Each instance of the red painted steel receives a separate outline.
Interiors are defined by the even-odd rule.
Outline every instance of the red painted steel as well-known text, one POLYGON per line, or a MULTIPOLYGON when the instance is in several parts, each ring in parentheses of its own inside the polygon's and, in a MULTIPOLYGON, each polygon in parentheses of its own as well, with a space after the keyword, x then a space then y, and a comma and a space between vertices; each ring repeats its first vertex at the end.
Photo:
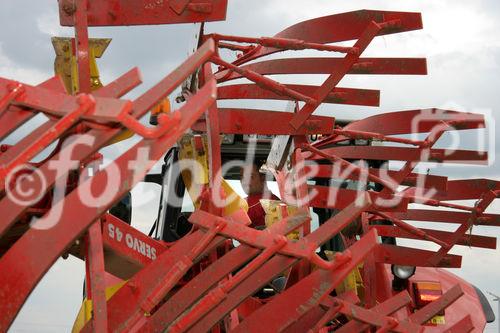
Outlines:
MULTIPOLYGON (((386 316, 391 314, 395 312, 404 307, 412 301, 410 296, 407 291, 404 291, 382 303, 377 305, 370 310, 381 315, 386 316)), ((370 324, 359 320, 357 321, 351 321, 339 329, 338 330, 339 333, 356 332, 361 332, 365 330, 370 328, 370 324)))
MULTIPOLYGON (((443 121, 447 122, 452 121, 461 121, 460 126, 448 127, 445 131, 474 129, 485 128, 485 123, 484 116, 479 114, 466 113, 437 109, 423 109, 421 110, 415 110, 394 112, 377 115, 354 121, 345 126, 344 129, 349 130, 375 132, 384 135, 395 135, 425 133, 429 132, 443 121)), ((316 146, 324 146, 336 142, 342 141, 348 138, 342 136, 336 137, 336 136, 315 143, 316 146)))
MULTIPOLYGON (((381 30, 380 35, 390 34, 422 29, 422 24, 421 15, 418 13, 394 12, 369 10, 360 10, 351 12, 338 14, 317 18, 302 22, 287 28, 274 37, 306 40, 326 44, 346 41, 358 39, 369 23, 373 21, 380 23, 397 19, 401 21, 398 26, 381 30)), ((237 60, 235 63, 239 64, 253 60, 279 51, 271 47, 257 47, 237 60)))
POLYGON ((408 321, 416 323, 422 324, 428 321, 444 309, 450 305, 463 295, 464 293, 460 285, 458 284, 453 287, 444 293, 440 298, 421 309, 409 316, 408 321))
POLYGON ((309 43, 303 40, 286 38, 272 37, 264 37, 258 38, 235 36, 231 36, 216 34, 210 34, 205 37, 211 38, 218 42, 222 40, 225 41, 229 41, 239 43, 243 43, 258 44, 265 47, 275 48, 281 50, 303 50, 308 49, 320 51, 338 52, 341 53, 356 54, 357 50, 352 47, 348 47, 332 45, 326 45, 322 43, 309 43))
MULTIPOLYGON (((255 84, 240 84, 236 85, 226 85, 219 88, 218 100, 245 99, 258 99, 281 100, 294 100, 292 97, 278 94, 275 92, 262 88, 255 84)), ((347 88, 335 88, 322 103, 343 104, 353 105, 372 106, 374 107, 379 106, 380 98, 380 92, 376 90, 357 89, 347 88)), ((286 88, 298 92, 302 95, 311 95, 318 87, 314 86, 300 85, 285 85, 286 88)))
POLYGON ((323 102, 328 95, 337 85, 340 81, 349 71, 358 60, 361 55, 382 28, 382 26, 372 21, 367 27, 354 45, 354 47, 358 52, 347 54, 342 63, 332 72, 328 78, 319 89, 317 89, 313 95, 315 102, 313 103, 308 103, 300 110, 297 113, 290 123, 295 129, 299 129, 311 114, 315 111, 319 104, 323 102))
MULTIPOLYGON (((168 24, 203 22, 224 20, 226 16, 227 0, 198 0, 182 1, 118 0, 106 1, 92 0, 88 0, 88 26, 95 26, 147 25, 168 24), (186 2, 187 6, 179 5, 180 2, 186 2)), ((72 26, 74 23, 73 17, 77 11, 72 1, 68 0, 59 0, 60 23, 64 26, 72 26)))
POLYGON ((434 267, 457 268, 461 268, 462 256, 448 254, 443 256, 439 262, 432 264, 429 261, 436 253, 432 251, 385 244, 381 244, 377 249, 375 253, 378 262, 388 264, 405 265, 423 267, 434 267))
POLYGON ((252 71, 241 68, 225 61, 218 57, 213 59, 214 63, 220 66, 237 72, 247 79, 251 81, 256 83, 257 85, 278 95, 286 96, 289 98, 283 98, 292 100, 303 101, 312 104, 318 104, 317 100, 305 94, 290 88, 287 86, 267 77, 252 71))
MULTIPOLYGON (((4 139, 11 133, 19 127, 24 123, 36 115, 36 114, 28 110, 17 107, 10 106, 7 113, 2 116, 2 121, 0 124, 0 140, 4 139)), ((47 89, 59 92, 65 92, 65 88, 62 81, 59 77, 54 77, 42 83, 37 86, 47 89)))
POLYGON ((410 332, 421 332, 422 327, 418 325, 411 322, 399 321, 392 317, 383 316, 375 311, 370 311, 358 306, 353 305, 343 301, 340 312, 355 320, 367 323, 373 326, 380 327, 376 332, 399 332, 403 333, 410 332))
MULTIPOLYGON (((495 237, 482 236, 466 234, 455 244, 458 245, 491 249, 497 249, 497 241, 495 237)), ((423 238, 412 233, 408 231, 405 231, 400 228, 392 226, 386 226, 376 225, 371 227, 376 229, 380 236, 403 238, 414 239, 421 239, 423 238)), ((452 233, 443 231, 428 229, 420 228, 420 230, 431 236, 440 240, 444 240, 444 242, 450 243, 452 233)))
POLYGON ((19 83, 17 84, 14 83, 7 86, 8 93, 0 100, 0 117, 6 111, 9 105, 15 101, 24 93, 24 89, 23 85, 19 83))
POLYGON ((107 308, 105 292, 105 281, 104 258, 101 225, 99 221, 98 221, 88 228, 87 242, 88 252, 86 259, 89 264, 89 268, 90 284, 86 284, 87 288, 87 295, 91 295, 91 297, 87 297, 92 300, 93 310, 93 326, 96 331, 102 332, 107 331, 107 308))
MULTIPOLYGON (((341 63, 341 58, 292 58, 288 59, 281 59, 264 61, 242 66, 242 68, 254 71, 260 74, 265 75, 302 74, 329 74, 332 68, 336 67, 341 63)), ((353 66, 347 74, 355 74, 390 75, 427 75, 426 59, 410 58, 360 58, 353 66)), ((219 82, 223 82, 240 78, 242 77, 237 73, 225 70, 217 73, 216 77, 219 82)))
MULTIPOLYGON (((79 107, 79 98, 61 93, 53 92, 40 88, 31 86, 24 84, 23 86, 25 90, 21 98, 13 102, 12 105, 30 108, 57 117, 62 117, 73 111, 79 107)), ((130 111, 126 108, 128 101, 96 96, 92 97, 95 101, 94 111, 87 115, 82 115, 83 119, 92 121, 111 122, 116 122, 116 118, 121 114, 130 111)), ((0 78, 0 89, 4 89, 13 81, 0 78)))
MULTIPOLYGON (((492 180, 486 179, 468 179, 466 180, 452 180, 447 182, 447 189, 444 191, 440 191, 434 195, 434 199, 442 201, 463 200, 473 200, 481 197, 482 194, 489 191, 496 191, 500 190, 500 182, 492 180)), ((410 195, 415 192, 415 189, 405 191, 405 195, 408 194, 410 195)))
MULTIPOLYGON (((486 165, 488 162, 488 153, 486 152, 467 150, 456 150, 450 151, 446 149, 431 149, 428 155, 422 154, 420 149, 403 147, 362 146, 348 147, 340 146, 342 147, 328 148, 323 150, 324 153, 337 156, 346 159, 352 159, 357 160, 361 159, 378 160, 389 160, 417 162, 441 162, 467 164, 480 165, 486 165)), ((310 159, 321 159, 313 155, 310 159)))
MULTIPOLYGON (((3 218, 0 224, 0 236, 16 221, 27 208, 26 206, 21 203, 16 202, 11 198, 19 196, 15 187, 12 191, 12 196, 6 196, 1 199, 0 204, 0 210, 4 213, 3 218)), ((116 84, 111 84, 100 89, 94 93, 95 95, 114 96, 119 97, 124 94, 130 89, 140 83, 136 72, 130 72, 116 80, 116 84), (127 84, 125 84, 128 79, 132 80, 127 84), (130 78, 129 73, 134 73, 130 78), (122 89, 118 88, 123 85, 122 89)), ((89 146, 85 145, 74 153, 75 160, 85 160, 120 132, 120 129, 111 131, 103 133, 96 130, 89 131, 88 134, 95 138, 94 146, 89 146)), ((67 166, 66 173, 58 173, 49 167, 49 160, 38 167, 38 169, 45 179, 46 187, 44 190, 41 183, 34 183, 32 188, 35 193, 45 194, 45 192, 55 184, 57 180, 65 176, 72 165, 67 166)), ((9 150, 8 153, 14 152, 17 147, 23 147, 26 145, 31 144, 36 137, 30 134, 16 145, 9 150)), ((62 155, 71 153, 72 146, 67 146, 58 153, 52 157, 57 161, 62 155)), ((38 129, 41 129, 40 134, 46 131, 47 127, 43 125, 38 129)), ((31 134, 38 134, 38 130, 36 130, 31 134)), ((50 122, 48 126, 52 126, 50 122)))
POLYGON ((276 332, 284 329, 295 321, 300 320, 300 317, 313 307, 317 306, 322 297, 329 294, 335 287, 376 245, 376 233, 369 233, 359 242, 352 246, 352 258, 349 262, 335 270, 317 270, 296 284, 253 314, 237 327, 236 332, 246 332, 259 330, 263 332, 276 332), (268 313, 273 313, 273 321, 265 321, 268 313), (264 321, 267 323, 265 326, 261 326, 264 321))
POLYGON ((17 167, 28 162, 49 145, 74 125, 84 114, 92 112, 95 108, 96 104, 92 99, 82 94, 78 100, 79 106, 74 110, 70 112, 58 121, 46 131, 38 137, 37 141, 32 141, 23 151, 19 152, 17 156, 9 156, 10 160, 6 162, 3 157, 0 162, 4 163, 0 170, 0 187, 4 188, 4 179, 9 174, 17 167))
POLYGON ((312 19, 290 27, 272 37, 249 37, 215 34, 200 36, 202 43, 187 61, 133 102, 118 99, 141 82, 137 68, 101 89, 90 93, 88 27, 206 22, 226 19, 227 0, 128 1, 59 0, 60 24, 75 27, 80 96, 68 96, 57 77, 35 87, 0 77, 0 139, 5 138, 33 116, 44 113, 49 119, 13 145, 0 146, 0 272, 0 331, 7 330, 32 290, 59 256, 68 252, 86 261, 88 294, 94 305, 94 315, 81 331, 213 331, 324 332, 330 330, 350 332, 372 329, 381 332, 418 332, 426 326, 429 319, 442 311, 454 320, 436 328, 446 332, 461 332, 484 326, 483 318, 476 319, 473 313, 457 316, 458 310, 477 302, 465 282, 457 282, 433 267, 461 267, 462 257, 448 253, 456 245, 496 248, 496 238, 470 234, 473 225, 500 226, 500 215, 484 212, 500 194, 498 182, 482 179, 450 180, 446 177, 414 172, 420 162, 486 164, 488 152, 440 149, 432 147, 445 132, 486 128, 485 116, 437 109, 384 113, 344 124, 331 116, 313 116, 322 103, 378 107, 381 93, 377 90, 336 87, 346 75, 426 75, 426 59, 360 57, 376 36, 422 29, 421 15, 412 13, 364 10, 312 19), (208 141, 209 182, 202 206, 189 217, 195 231, 175 242, 168 244, 149 238, 106 211, 146 175, 147 171, 190 129, 206 133, 208 141), (224 218, 211 197, 221 179, 221 134, 291 135, 290 163, 281 170, 274 170, 284 201, 302 208, 293 216, 282 210, 284 218, 263 231, 248 227, 249 219, 243 210, 224 218), (394 296, 386 266, 390 264, 418 266, 416 278, 424 276, 441 277, 446 286, 443 297, 416 311, 411 287, 394 296), (99 158, 97 152, 127 130, 140 136, 140 141, 95 175, 79 182, 71 180, 99 158), (187 79, 192 83, 186 102, 179 110, 159 115, 157 127, 145 127, 139 120, 187 79), (295 101, 295 113, 229 107, 219 108, 216 100, 239 101, 244 99, 295 101), (16 174, 12 179, 42 195, 28 204, 14 200, 23 189, 6 182, 13 170, 25 164, 35 169, 26 173, 42 175, 46 184, 16 174), (303 50, 347 53, 345 57, 259 59, 277 52, 303 50), (328 74, 328 79, 319 86, 280 82, 271 75, 328 74), (378 236, 429 241, 440 247, 435 251, 379 243, 378 236), (109 173, 120 177, 116 193, 92 208, 79 195, 84 190, 97 197, 111 184, 109 173), (364 280, 364 292, 356 296, 355 290, 337 291, 346 276, 358 268, 364 280), (337 235, 346 241, 345 251, 335 253, 329 262, 318 254, 318 249, 337 235), (128 281, 107 302, 104 297, 104 271, 128 281), (335 213, 312 231, 309 207, 335 209, 335 213), (33 163, 32 158, 58 139, 60 143, 44 161, 33 163), (277 278, 286 280, 284 289, 275 289, 271 298, 259 297, 277 278), (432 222, 458 224, 454 232, 446 232, 432 229, 432 222), (55 170, 49 166, 70 154, 74 161, 55 170), (440 207, 440 211, 410 207, 412 203, 440 207), (252 83, 215 85, 244 77, 252 83), (223 57, 227 50, 239 52, 234 62, 223 57), (283 237, 293 231, 300 231, 299 241, 283 237), (474 200, 474 207, 448 201, 474 200), (412 221, 429 222, 426 228, 413 226, 412 221), (392 168, 391 161, 405 162, 399 170, 392 168), (46 226, 49 217, 59 211, 61 215, 46 226), (353 40, 353 47, 334 44, 353 40), (136 161, 144 150, 148 161, 136 161), (68 190, 58 197, 57 190, 68 185, 68 190), (355 165, 356 160, 366 161, 368 165, 355 165), (77 142, 87 137, 91 143, 77 142), (220 67, 212 74, 213 64, 220 67), (292 188, 285 190, 290 179, 292 188))
MULTIPOLYGON (((310 204, 312 207, 336 209, 343 209, 362 197, 365 193, 354 190, 342 189, 324 186, 317 186, 309 185, 309 194, 311 197, 310 204)), ((373 192, 368 192, 368 194, 374 203, 374 205, 367 210, 373 212, 385 211, 392 212, 403 212, 407 210, 409 201, 405 198, 400 199, 395 196, 391 195, 380 196, 380 194, 373 192), (379 198, 385 201, 380 204, 376 203, 379 198)))
POLYGON ((144 267, 153 261, 169 248, 163 243, 148 237, 136 229, 110 214, 106 214, 101 218, 103 234, 103 244, 105 251, 105 257, 106 271, 122 279, 128 279, 144 267))
MULTIPOLYGON (((251 296, 273 278, 280 274, 285 270, 295 264, 299 263, 298 259, 286 256, 278 255, 273 258, 267 263, 252 275, 252 279, 248 279, 244 281, 220 304, 210 313, 195 324, 191 330, 206 330, 214 325, 225 315, 240 304, 244 298, 251 296)), ((369 201, 367 201, 358 207, 353 204, 347 209, 329 220, 318 229, 305 236, 304 241, 310 243, 320 245, 327 241, 330 235, 337 233, 354 220, 360 213, 364 209, 369 205, 369 201)), ((323 272, 328 276, 323 279, 319 278, 318 280, 311 278, 313 284, 320 283, 334 284, 341 282, 334 279, 329 278, 333 275, 340 274, 339 277, 345 273, 350 272, 359 258, 364 257, 367 247, 364 247, 362 251, 352 249, 352 257, 349 262, 335 270, 319 270, 316 272, 323 272)), ((264 311, 264 313, 273 313, 273 321, 276 320, 276 315, 280 315, 284 318, 288 316, 285 311, 296 313, 288 318, 291 319, 296 317, 298 312, 293 308, 283 307, 283 304, 290 305, 289 301, 285 301, 279 305, 280 311, 264 311)), ((301 297, 306 297, 306 294, 289 292, 289 298, 301 297)), ((372 238, 368 237, 375 234, 370 234, 365 239, 365 243, 371 243, 372 238)), ((247 328, 239 326, 244 332, 247 328)), ((256 326, 263 320, 257 320, 256 326)), ((316 291, 320 287, 315 285, 316 291)), ((241 325, 249 321, 245 320, 241 325)), ((358 243, 358 247, 363 247, 358 243)))
POLYGON ((209 311, 222 301, 233 288, 251 275, 256 270, 260 267, 270 258, 278 252, 281 248, 287 244, 286 236, 276 236, 273 240, 274 244, 265 248, 265 250, 254 259, 233 277, 214 288, 194 306, 189 311, 186 315, 176 319, 175 325, 169 327, 169 331, 174 332, 183 332, 201 318, 209 311))
MULTIPOLYGON (((409 195, 417 193, 418 189, 425 188, 434 189, 440 192, 446 192, 448 185, 448 178, 443 176, 438 176, 414 173, 410 173, 402 182, 401 185, 410 186, 412 187, 404 191, 406 196, 407 192, 409 195)), ((350 166, 352 165, 340 165, 320 164, 322 165, 305 166, 306 174, 312 174, 311 178, 334 178, 342 175, 344 179, 357 180, 362 179, 362 175, 354 171, 356 170, 350 166)), ((378 178, 382 179, 383 182, 390 184, 392 183, 391 188, 394 188, 400 185, 393 182, 393 178, 398 175, 398 172, 393 170, 380 168, 369 168, 365 171, 378 178)))
MULTIPOLYGON (((134 68, 116 80, 95 92, 94 95, 104 97, 108 96, 120 97, 124 95, 142 82, 140 78, 140 74, 137 68, 134 68)), ((4 153, 2 155, 1 159, 7 161, 11 160, 20 153, 18 152, 37 140, 40 136, 45 134, 54 124, 57 118, 49 116, 49 120, 25 137, 14 146, 4 153)), ((21 114, 22 118, 18 120, 11 117, 8 119, 4 119, 11 115, 16 115, 18 112, 10 112, 2 119, 6 122, 12 121, 18 125, 36 114, 33 112, 23 111, 21 114)), ((64 88, 60 80, 51 79, 49 83, 57 83, 58 87, 53 88, 59 92, 64 92, 64 88)), ((43 83, 40 87, 45 87, 43 83)), ((50 85, 46 87, 50 90, 50 85)))
MULTIPOLYGON (((232 272, 236 270, 242 265, 250 260, 259 253, 258 249, 243 244, 228 253, 195 277, 185 286, 174 295, 164 304, 160 308, 151 318, 146 325, 147 330, 157 331, 166 326, 188 308, 194 301, 198 299, 215 285, 219 281, 232 272)), ((277 234, 282 235, 292 231, 303 223, 308 219, 308 215, 303 214, 291 217, 286 220, 281 225, 286 228, 281 229, 279 223, 273 225, 269 230, 271 234, 277 234)))
MULTIPOLYGON (((282 135, 299 134, 304 135, 327 134, 333 131, 335 119, 330 117, 316 116, 312 116, 300 130, 296 131, 288 124, 287 120, 291 119, 293 115, 290 113, 283 113, 275 111, 269 111, 250 109, 235 109, 219 108, 218 113, 220 133, 231 134, 241 134, 282 135)), ((206 131, 206 121, 202 120, 195 124, 192 129, 198 131, 206 131)))
POLYGON ((76 53, 78 72, 79 92, 84 93, 91 93, 90 66, 90 55, 89 48, 88 25, 88 12, 89 0, 77 0, 73 2, 73 6, 75 6, 75 12, 73 16, 75 29, 76 53))
MULTIPOLYGON (((11 299, 10 304, 2 303, 4 315, 0 323, 0 327, 8 327, 20 307, 43 274, 67 245, 72 243, 89 224, 98 216, 106 211, 111 205, 112 201, 95 211, 90 209, 82 202, 77 192, 73 192, 63 201, 58 203, 53 209, 61 209, 62 213, 57 224, 48 232, 41 230, 31 229, 11 248, 9 252, 0 259, 0 267, 10 267, 19 255, 32 259, 26 260, 25 266, 17 270, 11 269, 8 274, 3 275, 4 280, 0 289, 0 295, 6 295, 11 290, 17 290, 15 298, 11 299), (33 238, 38 240, 33 251, 28 251, 30 242, 33 238), (30 276, 25 276, 26 272, 30 272, 30 276), (71 232, 67 229, 70 224, 71 232)), ((149 165, 145 165, 146 169, 140 170, 144 175, 154 163, 162 155, 164 150, 174 144, 176 139, 188 128, 213 101, 215 97, 215 86, 208 84, 178 112, 185 113, 178 128, 174 132, 175 136, 164 137, 154 142, 143 140, 117 159, 115 163, 122 166, 120 179, 123 185, 113 198, 115 201, 120 199, 126 191, 139 181, 135 174, 138 170, 128 170, 128 162, 134 158, 140 148, 150 149, 150 158, 149 165)), ((95 188, 92 184, 103 188, 106 184, 106 169, 84 183, 87 188, 95 188)), ((139 99, 138 104, 144 101, 139 99)), ((154 91, 148 94, 154 95, 154 91)))
MULTIPOLYGON (((213 193, 219 188, 219 185, 222 180, 222 173, 221 169, 222 165, 221 159, 220 118, 218 112, 219 111, 216 102, 205 112, 206 126, 206 131, 208 139, 208 146, 209 154, 208 158, 210 174, 209 175, 209 185, 211 198, 217 194, 213 193)), ((204 77, 213 77, 213 73, 211 68, 211 64, 205 64, 203 67, 204 77)), ((209 210, 213 213, 220 213, 216 215, 222 215, 220 210, 213 207, 209 210)))
MULTIPOLYGON (((353 291, 343 293, 335 298, 331 296, 322 301, 320 306, 317 308, 320 309, 324 308, 328 309, 323 315, 320 320, 316 320, 316 324, 309 330, 313 332, 318 332, 332 320, 333 320, 340 311, 344 303, 351 303, 356 304, 360 302, 359 298, 353 291)), ((307 314, 303 317, 307 317, 311 315, 310 314, 315 312, 314 309, 307 314)), ((305 319, 301 319, 302 322, 305 319)))
POLYGON ((436 109, 422 109, 420 110, 415 110, 385 113, 365 118, 360 120, 354 121, 345 126, 345 129, 352 130, 370 131, 379 133, 385 135, 396 135, 407 134, 426 133, 430 131, 443 121, 447 122, 457 120, 461 120, 465 121, 460 126, 452 127, 446 130, 462 130, 484 128, 485 124, 484 115, 436 109))
MULTIPOLYGON (((470 213, 451 211, 433 210, 415 209, 411 209, 404 213, 394 213, 396 217, 408 220, 429 222, 452 223, 456 223, 460 224, 465 223, 471 218, 470 213)), ((500 215, 496 214, 478 214, 477 218, 474 222, 474 225, 479 225, 500 226, 500 215)))
POLYGON ((474 326, 471 320, 471 317, 472 316, 468 315, 463 318, 463 319, 459 321, 454 325, 452 327, 445 331, 445 333, 467 333, 471 332, 474 328, 474 326))

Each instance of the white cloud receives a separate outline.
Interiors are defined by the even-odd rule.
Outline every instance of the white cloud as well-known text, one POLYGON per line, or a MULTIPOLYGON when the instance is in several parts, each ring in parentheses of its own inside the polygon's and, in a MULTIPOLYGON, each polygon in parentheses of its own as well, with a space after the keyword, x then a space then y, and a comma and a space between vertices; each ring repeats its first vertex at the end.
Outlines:
POLYGON ((41 32, 52 37, 52 36, 56 36, 63 37, 63 36, 72 37, 74 32, 73 28, 60 26, 59 21, 59 15, 56 6, 52 6, 49 10, 45 12, 38 17, 36 19, 37 26, 40 31, 41 32))
POLYGON ((49 71, 45 72, 38 69, 34 67, 23 67, 17 66, 15 62, 7 57, 4 53, 2 49, 2 45, 0 42, 0 76, 5 78, 14 80, 33 85, 35 85, 49 78, 50 76, 49 71))

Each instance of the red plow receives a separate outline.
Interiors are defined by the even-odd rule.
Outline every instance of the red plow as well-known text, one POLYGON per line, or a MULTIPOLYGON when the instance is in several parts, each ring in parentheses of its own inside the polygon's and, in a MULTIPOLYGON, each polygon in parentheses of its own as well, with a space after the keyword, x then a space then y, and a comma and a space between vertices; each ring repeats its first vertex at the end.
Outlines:
POLYGON ((35 116, 42 113, 47 120, 14 144, 1 146, 0 158, 0 272, 0 332, 8 329, 33 289, 59 257, 71 254, 86 261, 86 307, 75 326, 74 331, 263 332, 369 332, 465 332, 483 330, 487 317, 472 286, 439 268, 460 268, 462 258, 449 252, 456 246, 496 248, 496 238, 472 235, 474 225, 500 227, 500 215, 484 212, 500 194, 500 183, 484 179, 452 180, 416 170, 421 163, 488 164, 488 152, 437 148, 436 144, 446 133, 485 129, 484 115, 436 109, 384 113, 347 123, 334 119, 334 105, 379 106, 380 91, 339 87, 346 75, 427 75, 425 58, 363 58, 364 50, 379 36, 423 29, 420 13, 363 10, 312 19, 290 27, 272 37, 244 37, 201 33, 198 49, 174 71, 133 101, 120 98, 142 83, 136 67, 103 87, 92 75, 93 53, 87 27, 170 24, 225 20, 227 0, 132 1, 59 0, 60 24, 75 27, 75 38, 70 42, 77 65, 76 90, 56 76, 36 86, 0 78, 0 137, 2 141, 35 116), (189 217, 190 231, 173 242, 145 235, 109 212, 134 186, 148 178, 148 171, 170 150, 186 141, 186 133, 195 156, 205 156, 207 180, 188 182, 182 175, 188 191, 199 185, 194 201, 196 209, 189 217), (263 230, 252 228, 245 203, 224 186, 222 135, 267 135, 274 140, 264 168, 277 180, 281 200, 279 218, 263 230), (296 105, 292 112, 218 106, 224 100, 285 100, 296 105), (141 139, 106 167, 98 167, 102 148, 133 134, 141 139), (326 75, 322 85, 284 84, 274 79, 278 74, 294 80, 302 75, 326 75), (159 107, 181 86, 182 92, 177 110, 159 107), (321 57, 278 57, 284 51, 320 52, 321 57), (154 126, 146 126, 140 119, 157 108, 154 126), (48 157, 36 163, 32 160, 56 141, 48 157), (403 246, 404 239, 427 242, 420 248, 403 246), (109 276, 122 280, 110 293, 109 276), (441 231, 439 224, 455 224, 455 231, 441 231), (320 216, 318 226, 312 227, 312 209, 320 216), (343 247, 334 247, 334 238, 343 238, 343 247), (279 289, 273 284, 278 280, 285 281, 279 289))

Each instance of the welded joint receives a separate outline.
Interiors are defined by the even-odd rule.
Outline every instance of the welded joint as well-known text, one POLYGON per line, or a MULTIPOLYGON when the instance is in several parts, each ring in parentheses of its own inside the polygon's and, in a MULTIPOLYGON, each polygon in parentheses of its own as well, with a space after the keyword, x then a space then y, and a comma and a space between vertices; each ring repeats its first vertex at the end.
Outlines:
POLYGON ((334 270, 352 260, 352 254, 349 249, 341 253, 335 253, 333 260, 329 261, 323 260, 314 250, 311 254, 310 259, 311 263, 317 266, 321 269, 328 270, 334 270))
POLYGON ((282 84, 256 72, 248 69, 241 68, 225 61, 219 57, 215 56, 211 58, 213 63, 220 66, 219 71, 226 69, 230 72, 233 71, 241 75, 264 89, 273 91, 275 93, 282 96, 288 96, 295 100, 302 101, 313 106, 317 105, 318 101, 312 97, 308 96, 289 88, 282 84))
POLYGON ((320 150, 316 148, 310 144, 305 143, 296 148, 304 151, 308 151, 314 154, 334 162, 338 162, 353 169, 355 171, 361 174, 366 173, 367 178, 371 181, 378 183, 382 185, 387 189, 394 193, 397 191, 397 186, 400 184, 395 184, 387 181, 381 178, 370 173, 368 169, 360 167, 341 158, 335 155, 327 154, 320 150))
POLYGON ((209 14, 213 12, 213 7, 212 3, 189 3, 187 7, 188 10, 198 13, 203 14, 209 14))
POLYGON ((0 166, 0 187, 5 186, 4 181, 9 174, 18 166, 28 162, 38 153, 75 124, 84 115, 94 112, 96 103, 94 98, 90 95, 82 94, 77 96, 76 101, 79 106, 74 110, 67 114, 62 118, 53 126, 49 130, 42 134, 38 141, 33 142, 29 145, 15 157, 9 161, 9 163, 0 166))
POLYGON ((378 133, 372 132, 358 131, 350 130, 346 130, 339 128, 333 129, 333 133, 337 136, 341 135, 342 136, 348 137, 352 139, 358 139, 375 140, 382 141, 399 143, 417 146, 421 146, 424 144, 423 141, 416 141, 408 139, 391 137, 378 133))
POLYGON ((238 284, 250 275, 254 271, 264 264, 267 260, 275 254, 281 249, 288 243, 288 239, 283 235, 274 235, 273 240, 273 245, 267 248, 258 256, 248 264, 230 280, 226 282, 224 287, 226 291, 231 290, 234 286, 238 284))
POLYGON ((96 102, 93 96, 88 94, 80 94, 76 96, 76 101, 78 105, 87 110, 85 112, 86 114, 91 113, 95 110, 96 102))
POLYGON ((213 227, 208 230, 204 236, 192 249, 187 255, 191 260, 195 260, 217 235, 220 232, 224 229, 227 224, 227 221, 223 219, 218 219, 215 223, 213 227))
MULTIPOLYGON (((439 126, 437 124, 433 129, 433 130, 421 144, 420 147, 422 149, 430 149, 448 129, 454 127, 455 121, 447 121, 441 120, 439 126)), ((441 157, 436 157, 433 158, 439 159, 441 157)))
POLYGON ((187 256, 182 256, 173 266, 162 281, 160 285, 155 288, 148 297, 143 300, 140 305, 141 310, 145 313, 150 313, 155 307, 175 285, 179 279, 181 279, 189 268, 193 265, 193 261, 187 256))
POLYGON ((444 249, 449 250, 453 246, 435 237, 429 235, 424 231, 409 224, 386 213, 382 212, 377 212, 376 214, 385 219, 390 221, 400 228, 424 240, 430 241, 435 243, 444 249))
POLYGON ((177 15, 181 15, 185 10, 187 8, 190 1, 191 0, 178 0, 172 1, 173 0, 169 1, 169 6, 177 15))
POLYGON ((140 306, 140 307, 144 312, 148 313, 154 309, 154 308, 176 284, 194 263, 194 261, 203 251, 216 236, 228 223, 224 220, 218 220, 211 229, 209 229, 200 241, 193 247, 189 253, 181 257, 174 265, 166 275, 159 286, 157 286, 149 296, 144 299, 140 306))
POLYGON ((176 130, 180 124, 182 116, 178 111, 168 115, 163 113, 158 116, 158 126, 153 128, 149 128, 145 126, 139 121, 128 113, 122 113, 118 118, 119 122, 125 127, 130 130, 146 139, 157 139, 163 136, 172 131, 176 130))
POLYGON ((25 87, 22 83, 12 82, 7 85, 7 88, 8 92, 0 101, 0 116, 5 112, 10 104, 17 99, 22 96, 22 95, 25 91, 25 87))
POLYGON ((384 21, 386 22, 377 23, 380 29, 380 32, 385 33, 389 33, 401 31, 402 27, 403 29, 403 24, 401 19, 393 19, 395 20, 384 21))
POLYGON ((317 322, 315 326, 312 329, 308 330, 308 333, 317 333, 322 332, 322 330, 327 323, 336 315, 341 311, 344 306, 343 302, 337 299, 336 298, 333 302, 332 306, 328 308, 328 309, 319 322, 317 322))
POLYGON ((393 329, 399 325, 399 321, 396 319, 392 317, 386 317, 384 321, 385 321, 385 324, 379 328, 376 332, 377 333, 385 333, 389 332, 393 329))

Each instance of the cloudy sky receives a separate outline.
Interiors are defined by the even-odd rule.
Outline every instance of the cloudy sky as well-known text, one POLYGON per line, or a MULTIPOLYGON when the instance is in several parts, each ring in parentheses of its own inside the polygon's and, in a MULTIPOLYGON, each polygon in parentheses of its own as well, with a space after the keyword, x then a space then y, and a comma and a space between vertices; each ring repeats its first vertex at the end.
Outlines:
MULTIPOLYGON (((491 121, 490 136, 500 127, 497 115, 500 108, 499 80, 500 68, 500 3, 496 0, 416 0, 412 1, 364 0, 343 1, 339 0, 262 0, 258 1, 230 0, 227 21, 207 25, 207 31, 248 36, 270 36, 297 22, 325 15, 360 9, 378 9, 422 12, 425 30, 376 38, 364 56, 411 57, 427 57, 429 75, 420 77, 375 77, 357 76, 344 79, 341 86, 381 90, 381 107, 365 109, 342 107, 322 109, 321 113, 334 115, 340 118, 359 118, 383 112, 420 108, 436 107, 486 114, 491 121)), ((72 29, 59 27, 58 23, 57 4, 55 0, 2 0, 0 6, 0 76, 35 84, 52 76, 54 55, 50 40, 51 36, 72 36, 72 29)), ((196 31, 196 25, 133 27, 91 29, 90 37, 112 37, 113 41, 99 63, 102 81, 109 82, 132 67, 139 66, 144 78, 144 85, 127 97, 133 98, 174 69, 190 53, 196 31)), ((55 265, 33 293, 12 328, 16 332, 63 332, 69 330, 81 301, 81 287, 83 275, 83 264, 71 258, 55 265)), ((463 269, 454 272, 474 283, 483 290, 500 294, 499 251, 462 248, 454 252, 464 254, 463 269)), ((486 177, 500 179, 499 162, 495 158, 495 152, 500 150, 500 139, 494 137, 488 148, 492 161, 489 167, 435 168, 432 173, 460 177, 486 177)), ((134 211, 134 225, 145 231, 154 219, 154 213, 139 204, 134 211)), ((477 227, 477 233, 500 236, 500 231, 477 227)), ((322 77, 302 77, 302 83, 321 83, 322 77)), ((495 204, 490 211, 499 213, 500 205, 495 204)), ((490 325, 486 330, 494 332, 497 325, 490 325)), ((114 156, 113 151, 107 150, 110 156, 114 156)), ((276 104, 277 109, 284 106, 276 104)))

